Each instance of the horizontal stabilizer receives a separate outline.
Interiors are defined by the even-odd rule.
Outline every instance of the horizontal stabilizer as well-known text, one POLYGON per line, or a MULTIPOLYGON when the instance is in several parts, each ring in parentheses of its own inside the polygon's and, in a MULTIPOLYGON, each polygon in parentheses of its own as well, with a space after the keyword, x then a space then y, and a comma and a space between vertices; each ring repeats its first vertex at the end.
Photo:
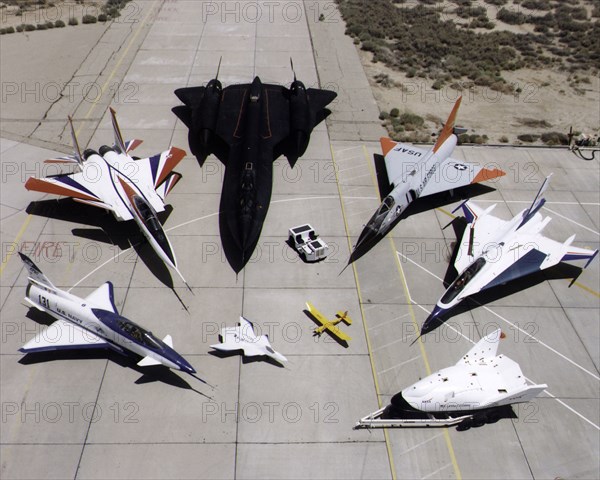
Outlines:
POLYGON ((64 156, 66 157, 61 157, 49 159, 45 160, 44 163, 49 164, 59 164, 76 165, 80 165, 80 163, 78 159, 74 156, 64 156))
POLYGON ((142 367, 153 366, 161 365, 163 364, 159 361, 155 359, 150 356, 147 356, 137 363, 137 365, 142 367))
POLYGON ((166 178, 164 182, 156 189, 157 194, 165 201, 166 197, 183 176, 177 172, 171 172, 166 178))

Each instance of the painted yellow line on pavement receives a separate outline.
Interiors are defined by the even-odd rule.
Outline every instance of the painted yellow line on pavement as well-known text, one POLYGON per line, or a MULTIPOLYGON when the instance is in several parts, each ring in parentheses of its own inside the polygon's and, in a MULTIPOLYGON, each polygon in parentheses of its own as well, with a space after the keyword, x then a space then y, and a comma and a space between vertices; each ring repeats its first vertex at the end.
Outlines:
MULTIPOLYGON (((420 330, 414 313, 413 304, 404 272, 398 256, 396 252, 397 251, 392 236, 388 233, 387 237, 393 253, 405 296, 406 297, 410 316, 417 333, 420 330)), ((444 430, 444 437, 447 448, 454 471, 456 480, 462 480, 462 475, 456 457, 450 436, 447 427, 444 430)), ((428 358, 423 342, 420 338, 417 342, 419 345, 420 351, 425 367, 427 375, 432 374, 428 358)), ((363 145, 363 152, 371 173, 372 180, 375 188, 377 189, 377 182, 375 173, 373 170, 369 155, 365 145, 363 145)), ((440 208, 442 212, 453 216, 452 214, 440 208)))
MULTIPOLYGON (((155 7, 156 1, 155 0, 143 20, 140 24, 135 33, 129 42, 123 53, 113 68, 109 76, 101 88, 101 95, 97 98, 102 98, 106 88, 114 76, 118 68, 119 68, 127 54, 133 43, 135 41, 143 27, 146 23, 149 17, 153 12, 155 7)), ((84 120, 88 118, 96 107, 98 102, 95 100, 90 107, 88 111, 84 117, 83 116, 84 120)), ((76 133, 78 134, 83 126, 82 124, 76 133)))
MULTIPOLYGON (((101 92, 100 99, 109 83, 115 75, 116 71, 122 63, 131 46, 145 24, 150 15, 154 10, 156 0, 136 31, 134 35, 130 40, 126 48, 106 81, 101 88, 101 92)), ((27 228, 32 218, 32 214, 28 214, 16 237, 12 243, 17 244, 27 228)), ((10 250, 5 258, 4 258, 0 267, 0 277, 1 277, 9 259, 16 250, 10 250)), ((88 118, 96 107, 98 101, 94 101, 85 116, 84 119, 88 118)), ((76 132, 78 134, 83 126, 82 124, 76 132)), ((70 261, 69 265, 68 269, 70 269, 70 261)))
POLYGON ((7 254, 0 267, 0 276, 1 276, 7 264, 9 259, 14 253, 14 252, 18 250, 18 243, 28 226, 31 220, 32 216, 30 213, 26 218, 12 244, 16 247, 14 249, 10 249, 7 254))
MULTIPOLYGON (((370 339, 364 311, 362 295, 357 272, 354 261, 352 267, 359 300, 359 305, 369 356, 368 354, 379 408, 381 408, 381 397, 376 368, 374 364, 370 339)), ((350 233, 345 212, 344 202, 338 175, 338 171, 333 148, 330 143, 330 148, 340 202, 343 221, 344 223, 349 250, 352 251, 352 246, 350 238, 350 233)), ((387 429, 384 429, 384 436, 392 479, 397 480, 395 465, 388 434, 387 429)))
POLYGON ((574 282, 574 286, 575 285, 587 292, 595 296, 600 298, 600 293, 578 282, 574 282))

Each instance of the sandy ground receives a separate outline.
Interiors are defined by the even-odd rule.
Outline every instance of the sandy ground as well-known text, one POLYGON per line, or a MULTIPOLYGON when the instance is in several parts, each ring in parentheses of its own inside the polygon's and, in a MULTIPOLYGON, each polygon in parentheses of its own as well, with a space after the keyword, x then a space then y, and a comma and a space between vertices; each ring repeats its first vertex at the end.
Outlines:
MULTIPOLYGON (((503 135, 508 137, 510 143, 519 143, 516 136, 528 133, 538 134, 553 131, 567 133, 572 125, 574 130, 598 135, 600 122, 600 77, 590 77, 591 84, 581 84, 581 94, 569 86, 568 75, 546 70, 520 70, 503 74, 507 81, 519 86, 522 92, 513 94, 506 94, 484 87, 467 88, 461 92, 447 86, 439 90, 431 89, 432 81, 427 79, 408 78, 402 73, 393 70, 380 63, 371 63, 372 53, 360 51, 360 55, 380 110, 389 112, 394 107, 399 108, 400 112, 413 112, 423 117, 434 116, 445 120, 454 102, 462 92, 463 97, 458 123, 469 129, 469 133, 486 134, 490 138, 489 143, 498 143, 503 135), (382 73, 387 74, 396 82, 396 86, 388 88, 380 86, 373 77, 382 73), (526 126, 524 119, 544 120, 552 126, 545 129, 526 126)), ((432 132, 438 128, 430 122, 432 132)))
MULTIPOLYGON (((464 94, 458 121, 472 133, 485 134, 490 138, 489 143, 498 143, 501 137, 506 136, 510 143, 520 144, 516 136, 523 134, 539 134, 552 131, 567 133, 572 125, 574 130, 597 136, 600 132, 600 77, 586 72, 579 73, 579 77, 587 77, 590 83, 581 82, 574 87, 570 85, 572 79, 570 74, 556 71, 524 69, 513 72, 503 72, 503 77, 522 91, 514 94, 503 94, 486 87, 474 87, 460 92, 447 86, 439 90, 432 90, 433 80, 421 78, 408 78, 404 73, 392 70, 381 63, 373 63, 371 52, 358 51, 370 82, 380 110, 388 111, 396 106, 402 112, 413 112, 423 117, 433 116, 445 119, 458 95, 464 94), (375 80, 375 76, 382 73, 388 75, 397 85, 388 88, 380 86, 375 80), (551 126, 547 128, 537 128, 524 125, 524 119, 546 120, 551 126)), ((496 28, 517 33, 527 33, 533 30, 532 24, 512 26, 496 21, 496 28)), ((486 7, 488 18, 494 22, 497 8, 481 2, 476 2, 486 7)), ((466 21, 452 14, 444 13, 445 18, 462 23, 466 21)), ((426 126, 436 132, 439 126, 430 121, 426 126)), ((545 14, 547 12, 534 12, 522 9, 527 15, 545 14)))
POLYGON ((106 3, 104 1, 88 0, 82 2, 68 1, 58 1, 52 2, 52 5, 44 8, 34 4, 28 7, 20 14, 18 6, 12 5, 0 6, 0 27, 16 26, 22 24, 32 24, 34 25, 63 20, 67 25, 69 18, 73 17, 77 19, 81 25, 82 16, 88 14, 96 17, 102 13, 101 7, 106 3))

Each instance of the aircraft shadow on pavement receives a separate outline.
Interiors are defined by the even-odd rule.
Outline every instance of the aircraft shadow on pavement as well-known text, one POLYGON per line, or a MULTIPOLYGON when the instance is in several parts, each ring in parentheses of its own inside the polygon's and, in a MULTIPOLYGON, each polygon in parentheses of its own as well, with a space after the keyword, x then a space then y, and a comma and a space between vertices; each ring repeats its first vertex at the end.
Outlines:
POLYGON ((213 350, 207 352, 211 355, 222 359, 237 356, 241 356, 242 364, 249 364, 258 362, 263 363, 268 363, 274 366, 281 368, 285 368, 285 366, 270 357, 265 355, 259 356, 248 357, 243 354, 242 349, 237 350, 227 351, 213 350))
MULTIPOLYGON (((322 333, 327 333, 331 339, 335 340, 336 342, 345 348, 348 348, 349 346, 348 342, 339 338, 327 329, 322 333)), ((303 311, 309 319, 310 318, 317 326, 317 327, 321 326, 321 323, 312 315, 310 311, 309 311, 305 309, 303 311)), ((319 334, 316 334, 313 330, 313 336, 317 336, 319 334)), ((344 322, 339 322, 342 323, 344 322)))
POLYGON ((376 235, 372 240, 362 243, 358 248, 354 249, 348 261, 348 265, 359 259, 367 253, 381 241, 387 234, 392 232, 401 221, 416 214, 442 207, 455 202, 462 201, 482 195, 494 191, 495 189, 486 185, 477 183, 455 189, 452 193, 448 192, 443 192, 419 198, 410 204, 406 210, 394 221, 389 231, 384 235, 376 235))
MULTIPOLYGON (((100 209, 77 202, 69 198, 55 200, 43 200, 30 203, 26 210, 28 214, 91 226, 92 228, 72 228, 72 234, 77 237, 101 243, 116 245, 121 251, 133 248, 143 262, 157 279, 170 289, 174 288, 173 280, 168 268, 150 246, 134 221, 118 222, 113 215, 100 209)), ((159 220, 164 225, 173 210, 172 205, 165 205, 165 211, 158 213, 159 220)))

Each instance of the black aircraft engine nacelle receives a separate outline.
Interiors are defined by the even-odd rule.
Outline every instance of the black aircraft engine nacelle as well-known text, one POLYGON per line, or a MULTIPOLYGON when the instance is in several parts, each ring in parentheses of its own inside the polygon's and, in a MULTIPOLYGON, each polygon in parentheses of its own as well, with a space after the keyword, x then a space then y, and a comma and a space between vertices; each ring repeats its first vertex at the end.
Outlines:
POLYGON ((308 101, 307 93, 304 85, 302 82, 295 80, 290 87, 290 137, 292 144, 290 153, 297 158, 303 155, 309 143, 311 127, 310 111, 308 101))
POLYGON ((177 116, 189 129, 188 135, 190 148, 192 152, 199 160, 203 161, 212 151, 214 135, 216 130, 220 104, 222 95, 222 83, 217 79, 213 79, 208 83, 206 87, 188 87, 175 90, 176 96, 183 102, 185 106, 177 106, 172 109, 177 116))
POLYGON ((222 95, 222 86, 220 80, 214 79, 208 83, 201 101, 199 105, 192 109, 192 129, 201 147, 205 152, 211 149, 213 137, 216 130, 220 104, 222 95))

